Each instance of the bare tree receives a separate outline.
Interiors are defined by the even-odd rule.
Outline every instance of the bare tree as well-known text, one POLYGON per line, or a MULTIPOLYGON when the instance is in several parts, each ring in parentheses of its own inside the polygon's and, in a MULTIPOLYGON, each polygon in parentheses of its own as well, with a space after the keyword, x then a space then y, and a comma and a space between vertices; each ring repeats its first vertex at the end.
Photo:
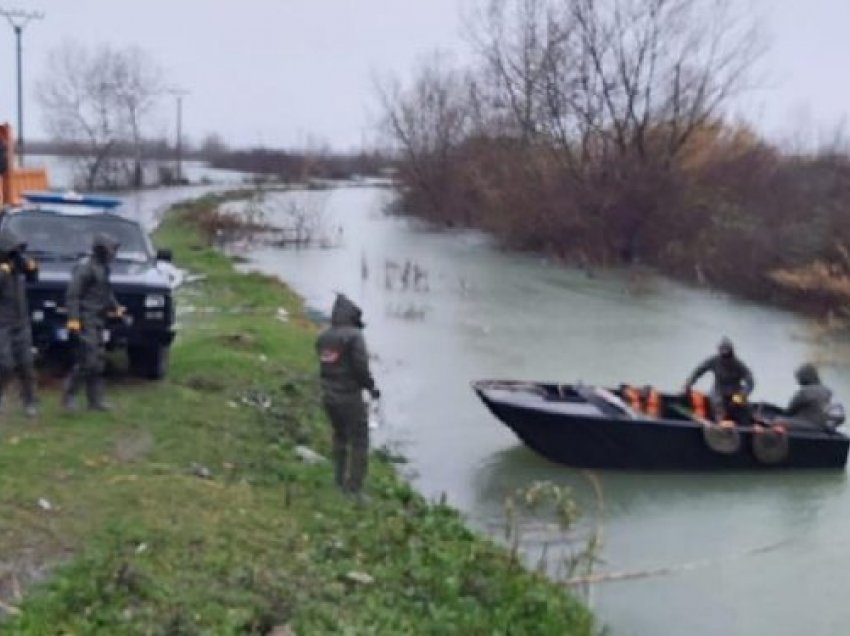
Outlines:
POLYGON ((114 52, 111 84, 116 102, 123 119, 122 127, 129 136, 133 152, 132 173, 132 182, 134 187, 141 187, 143 183, 143 161, 144 127, 164 89, 163 75, 161 70, 152 60, 146 52, 136 46, 114 52))
POLYGON ((724 106, 745 84, 746 74, 763 49, 753 21, 733 13, 732 0, 484 0, 471 32, 480 63, 471 71, 455 70, 437 62, 424 67, 409 90, 395 84, 381 90, 387 129, 401 153, 400 172, 408 205, 446 223, 478 218, 519 246, 594 255, 590 258, 634 260, 666 238, 656 230, 659 212, 674 207, 686 184, 687 149, 717 135, 696 133, 721 127, 724 106))
POLYGON ((385 115, 384 127, 403 159, 402 168, 407 179, 415 183, 433 208, 438 208, 450 178, 450 161, 452 153, 466 138, 471 120, 468 87, 470 83, 466 81, 464 75, 446 68, 444 61, 440 57, 436 57, 422 68, 412 87, 405 89, 396 81, 377 86, 385 115))
POLYGON ((569 12, 583 75, 581 89, 592 93, 600 108, 578 111, 621 154, 635 154, 646 158, 656 135, 664 139, 663 149, 654 144, 651 150, 672 157, 686 144, 693 132, 718 115, 720 109, 736 91, 742 88, 745 74, 761 51, 757 30, 753 23, 733 15, 729 0, 574 0, 569 12))
POLYGON ((48 69, 38 85, 38 97, 48 130, 56 139, 70 144, 78 149, 83 183, 87 189, 125 185, 142 185, 142 164, 145 127, 159 97, 162 85, 162 75, 155 63, 142 50, 134 48, 118 50, 105 46, 93 50, 69 41, 51 52, 48 59, 48 69))
POLYGON ((279 208, 276 217, 280 222, 283 235, 281 245, 291 244, 298 248, 306 247, 317 244, 324 247, 336 246, 341 239, 342 230, 341 226, 336 229, 336 236, 330 236, 326 224, 325 216, 327 203, 327 197, 324 193, 312 192, 304 196, 289 199, 279 208))
POLYGON ((698 127, 705 125, 743 84, 745 74, 763 49, 754 23, 733 14, 729 0, 490 0, 473 34, 490 89, 490 101, 508 111, 520 136, 527 138, 544 134, 560 146, 571 166, 612 153, 646 158, 650 151, 674 157, 698 127))
POLYGON ((745 75, 760 52, 760 41, 753 23, 734 17, 728 0, 574 0, 568 13, 573 42, 570 48, 580 61, 581 75, 571 79, 567 103, 575 103, 578 126, 583 132, 585 156, 589 147, 608 168, 603 174, 609 175, 604 187, 622 193, 612 210, 620 235, 618 248, 623 258, 634 259, 640 251, 638 245, 676 179, 668 174, 678 156, 695 134, 716 119, 731 96, 742 88, 745 75))
POLYGON ((485 11, 479 13, 471 29, 472 40, 482 60, 484 96, 488 103, 492 125, 503 127, 510 133, 517 135, 525 142, 531 142, 542 130, 544 112, 545 82, 552 66, 552 57, 557 51, 562 35, 554 2, 550 0, 490 0, 485 11))
POLYGON ((729 0, 490 0, 475 37, 490 101, 495 106, 490 129, 499 136, 511 131, 523 141, 553 152, 574 194, 612 235, 620 234, 618 249, 627 259, 634 255, 637 240, 664 196, 662 191, 679 154, 696 132, 717 120, 722 107, 743 84, 746 73, 762 50, 754 23, 733 14, 729 0), (511 124, 505 127, 498 112, 506 112, 511 124))

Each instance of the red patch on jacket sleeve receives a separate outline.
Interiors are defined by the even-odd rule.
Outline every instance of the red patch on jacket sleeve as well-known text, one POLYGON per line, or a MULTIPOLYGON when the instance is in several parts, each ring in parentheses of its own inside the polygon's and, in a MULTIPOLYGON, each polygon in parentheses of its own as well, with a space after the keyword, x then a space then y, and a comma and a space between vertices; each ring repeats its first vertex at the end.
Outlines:
POLYGON ((322 363, 330 364, 334 364, 338 362, 340 358, 340 351, 336 349, 327 348, 321 350, 319 358, 322 363))

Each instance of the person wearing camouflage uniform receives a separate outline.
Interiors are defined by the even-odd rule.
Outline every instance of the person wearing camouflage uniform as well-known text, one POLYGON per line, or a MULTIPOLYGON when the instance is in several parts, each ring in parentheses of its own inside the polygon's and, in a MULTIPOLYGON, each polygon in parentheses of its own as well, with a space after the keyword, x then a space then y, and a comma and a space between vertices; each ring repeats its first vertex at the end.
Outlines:
POLYGON ((26 294, 26 282, 38 280, 38 267, 36 261, 24 257, 26 244, 8 228, 0 234, 0 401, 14 374, 18 375, 22 403, 26 414, 31 417, 37 414, 35 390, 36 379, 35 375, 29 310, 26 294))
POLYGON ((367 408, 362 395, 363 390, 368 391, 374 400, 381 396, 370 371, 367 350, 363 336, 362 310, 344 295, 339 294, 333 305, 330 328, 321 333, 316 342, 316 349, 320 364, 320 373, 323 403, 333 428, 333 458, 336 484, 343 492, 360 498, 363 484, 367 473, 369 444, 367 408))
POLYGON ((109 406, 104 400, 104 383, 102 375, 105 365, 104 331, 108 317, 123 315, 124 309, 117 301, 113 293, 110 281, 110 265, 118 248, 118 243, 111 237, 105 234, 97 234, 93 239, 92 253, 75 266, 67 292, 66 303, 68 314, 67 328, 70 335, 76 340, 75 363, 65 383, 62 403, 65 408, 73 409, 75 405, 75 395, 84 382, 89 409, 109 410, 109 406))

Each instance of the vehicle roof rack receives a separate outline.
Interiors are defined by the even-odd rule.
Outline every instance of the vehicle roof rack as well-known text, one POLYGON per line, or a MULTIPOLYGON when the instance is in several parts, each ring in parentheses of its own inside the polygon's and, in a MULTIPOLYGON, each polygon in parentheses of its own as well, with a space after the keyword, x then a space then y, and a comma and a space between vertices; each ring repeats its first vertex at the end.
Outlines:
POLYGON ((116 198, 97 195, 84 195, 74 192, 34 191, 25 191, 22 195, 24 200, 31 203, 75 205, 111 210, 121 205, 123 200, 116 198))

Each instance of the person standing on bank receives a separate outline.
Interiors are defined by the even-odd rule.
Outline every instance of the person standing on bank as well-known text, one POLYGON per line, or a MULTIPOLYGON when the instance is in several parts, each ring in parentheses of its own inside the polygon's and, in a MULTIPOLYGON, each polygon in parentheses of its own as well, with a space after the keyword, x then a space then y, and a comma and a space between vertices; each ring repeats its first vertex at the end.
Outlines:
POLYGON ((363 398, 363 391, 367 390, 373 399, 378 399, 380 395, 370 371, 367 350, 363 334, 362 310, 343 294, 339 294, 334 303, 331 316, 331 326, 319 335, 315 346, 320 364, 320 373, 323 404, 333 427, 333 457, 336 485, 345 493, 362 500, 361 490, 367 473, 369 444, 367 408, 363 398))
POLYGON ((68 313, 67 330, 76 341, 75 362, 70 374, 65 383, 62 404, 68 410, 75 409, 75 395, 84 382, 89 409, 109 411, 110 407, 104 400, 104 381, 102 376, 105 365, 104 331, 107 318, 123 316, 125 309, 117 301, 113 293, 110 281, 110 265, 120 244, 108 235, 100 233, 93 238, 92 253, 75 266, 67 292, 66 302, 68 313))
POLYGON ((0 405, 6 389, 16 373, 19 380, 21 398, 26 416, 33 417, 37 415, 35 388, 36 382, 32 349, 32 339, 29 310, 26 294, 26 282, 38 280, 38 267, 35 261, 24 256, 26 245, 12 230, 6 229, 0 235, 0 405))
POLYGON ((734 404, 744 403, 754 388, 754 380, 752 372, 735 354, 733 343, 727 338, 723 338, 718 346, 718 353, 712 356, 699 365, 686 380, 683 393, 688 394, 693 386, 701 376, 711 371, 714 376, 714 384, 711 394, 712 410, 716 421, 720 421, 726 418, 729 405, 734 404))

